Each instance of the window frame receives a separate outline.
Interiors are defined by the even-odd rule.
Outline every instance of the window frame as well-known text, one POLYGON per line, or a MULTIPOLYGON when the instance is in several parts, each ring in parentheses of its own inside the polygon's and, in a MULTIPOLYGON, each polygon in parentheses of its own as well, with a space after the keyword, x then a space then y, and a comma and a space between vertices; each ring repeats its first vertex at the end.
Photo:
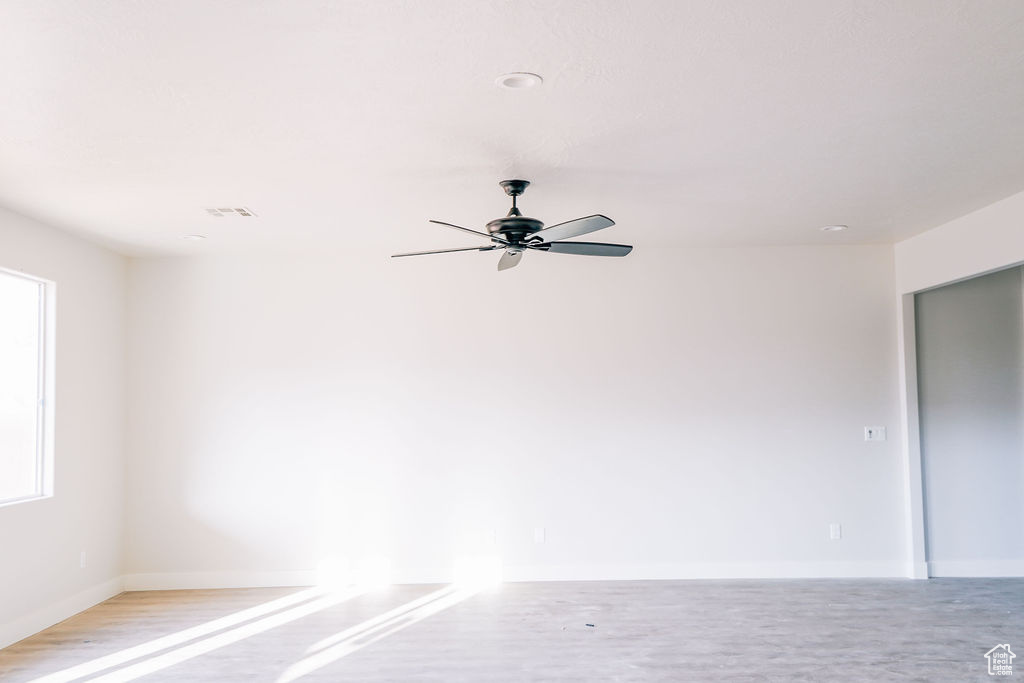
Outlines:
POLYGON ((54 422, 56 285, 53 281, 13 269, 0 267, 0 276, 8 276, 26 280, 38 286, 38 333, 39 345, 37 351, 38 364, 37 371, 35 474, 35 490, 32 494, 12 498, 0 499, 0 508, 21 503, 50 498, 54 495, 54 422))

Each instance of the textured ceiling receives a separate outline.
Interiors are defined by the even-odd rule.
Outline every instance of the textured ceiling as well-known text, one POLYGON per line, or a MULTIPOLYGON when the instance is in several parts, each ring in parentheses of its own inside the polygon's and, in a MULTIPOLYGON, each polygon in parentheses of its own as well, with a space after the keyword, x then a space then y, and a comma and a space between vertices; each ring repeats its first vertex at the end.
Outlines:
POLYGON ((521 204, 526 213, 550 223, 601 211, 620 224, 601 235, 609 240, 648 245, 890 243, 1024 189, 1024 3, 1013 0, 594 2, 448 2, 188 0, 184 1, 6 0, 0 12, 0 205, 105 241, 129 253, 352 244, 382 252, 472 244, 472 238, 425 223, 430 217, 478 228, 508 208, 496 181, 518 175, 534 182, 521 204), (504 71, 535 71, 546 78, 542 89, 502 91, 492 81, 504 71), (251 206, 259 218, 210 217, 205 207, 251 206), (816 229, 828 223, 849 223, 846 233, 824 234, 816 229), (190 232, 210 236, 198 246, 181 238, 190 232))

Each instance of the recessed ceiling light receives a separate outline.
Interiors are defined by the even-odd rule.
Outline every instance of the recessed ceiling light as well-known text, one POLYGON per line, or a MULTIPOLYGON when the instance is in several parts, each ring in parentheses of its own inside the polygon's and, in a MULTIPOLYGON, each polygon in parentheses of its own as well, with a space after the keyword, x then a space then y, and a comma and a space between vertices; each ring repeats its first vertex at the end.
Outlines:
POLYGON ((835 232, 844 231, 848 229, 848 225, 827 225, 820 228, 821 231, 828 232, 835 232))
POLYGON ((526 89, 540 86, 543 82, 543 78, 539 75, 527 72, 513 72, 501 75, 495 81, 496 85, 502 88, 509 89, 526 89))
POLYGON ((185 235, 184 239, 192 241, 206 240, 206 235, 195 234, 185 235))

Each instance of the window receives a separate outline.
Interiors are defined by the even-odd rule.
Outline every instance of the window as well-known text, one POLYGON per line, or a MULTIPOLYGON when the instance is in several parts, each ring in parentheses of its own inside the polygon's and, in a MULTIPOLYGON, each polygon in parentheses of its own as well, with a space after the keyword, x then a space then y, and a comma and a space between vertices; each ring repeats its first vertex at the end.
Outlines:
POLYGON ((52 283, 18 273, 0 269, 0 505, 51 495, 51 460, 52 410, 48 398, 52 393, 52 348, 50 316, 52 309, 52 283))

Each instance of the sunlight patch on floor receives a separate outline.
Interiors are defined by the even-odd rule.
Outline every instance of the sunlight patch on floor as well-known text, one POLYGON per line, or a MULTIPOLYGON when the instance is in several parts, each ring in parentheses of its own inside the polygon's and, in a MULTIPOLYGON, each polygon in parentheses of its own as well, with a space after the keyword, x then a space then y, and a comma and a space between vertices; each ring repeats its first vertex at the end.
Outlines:
POLYGON ((182 662, 333 606, 364 593, 363 588, 327 593, 320 589, 308 589, 166 636, 35 679, 31 683, 67 683, 113 667, 122 667, 88 680, 115 683, 135 680, 140 677, 175 665, 182 662), (148 655, 156 655, 131 664, 127 663, 148 655))
POLYGON ((99 683, 124 683, 167 668, 282 625, 334 606, 365 592, 362 588, 344 592, 329 594, 297 606, 237 627, 114 671, 90 680, 99 683))
MULTIPOLYGON (((387 558, 367 557, 353 569, 346 561, 325 561, 319 569, 321 585, 285 596, 33 679, 31 683, 70 683, 84 679, 104 683, 125 683, 171 667, 334 606, 387 584, 390 580, 391 568, 387 558)), ((493 555, 458 557, 453 568, 456 582, 318 641, 308 648, 301 659, 288 667, 278 680, 282 682, 292 681, 452 606, 483 590, 501 582, 501 560, 493 555)))
POLYGON ((344 657, 401 630, 432 616, 468 598, 478 592, 480 588, 461 588, 450 586, 438 590, 342 631, 316 643, 309 648, 305 657, 289 667, 277 678, 277 683, 291 683, 344 657))
POLYGON ((323 591, 316 589, 306 589, 241 611, 128 648, 34 679, 31 683, 67 683, 131 661, 187 642, 277 611, 313 599, 319 595, 323 595, 323 591))

